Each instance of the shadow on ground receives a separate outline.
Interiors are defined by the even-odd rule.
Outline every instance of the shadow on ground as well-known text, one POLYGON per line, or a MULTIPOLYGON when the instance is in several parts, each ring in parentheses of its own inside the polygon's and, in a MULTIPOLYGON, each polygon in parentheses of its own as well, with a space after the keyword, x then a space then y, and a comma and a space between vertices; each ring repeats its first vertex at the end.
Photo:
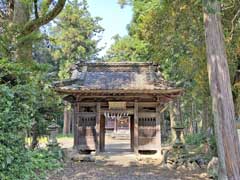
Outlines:
MULTIPOLYGON (((167 168, 160 165, 160 161, 137 161, 138 157, 132 152, 130 152, 129 146, 129 142, 126 142, 118 140, 113 140, 106 144, 106 152, 102 153, 95 157, 96 161, 94 162, 69 162, 65 164, 63 169, 55 172, 51 172, 48 179, 51 180, 208 180, 206 172, 205 168, 195 170, 181 169, 176 170, 167 168)), ((68 140, 67 142, 66 140, 61 142, 63 145, 63 147, 69 147, 72 142, 68 140)))
POLYGON ((146 161, 142 162, 136 160, 136 156, 132 153, 126 152, 107 152, 97 156, 95 162, 69 162, 64 166, 63 170, 57 172, 53 172, 48 179, 51 180, 206 180, 207 178, 206 169, 202 168, 194 171, 186 170, 188 169, 175 170, 160 166, 160 164, 146 161))

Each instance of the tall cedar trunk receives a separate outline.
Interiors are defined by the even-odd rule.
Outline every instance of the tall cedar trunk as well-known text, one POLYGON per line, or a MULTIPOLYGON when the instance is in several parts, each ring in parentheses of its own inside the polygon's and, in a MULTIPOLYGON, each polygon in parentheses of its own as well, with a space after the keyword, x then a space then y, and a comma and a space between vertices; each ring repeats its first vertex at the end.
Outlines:
POLYGON ((215 133, 217 141, 218 151, 218 155, 220 163, 219 170, 219 179, 224 179, 239 180, 240 174, 240 149, 238 137, 235 123, 234 108, 232 93, 231 89, 229 72, 225 47, 224 43, 224 39, 220 16, 220 3, 217 1, 212 1, 208 0, 206 8, 204 11, 205 35, 206 41, 207 54, 208 66, 208 72, 211 94, 213 102, 213 109, 214 119, 215 133))
POLYGON ((16 25, 19 32, 19 33, 17 36, 15 41, 16 45, 16 52, 15 56, 16 60, 21 61, 31 61, 32 59, 32 40, 21 34, 22 29, 25 24, 30 20, 30 7, 27 1, 17 0, 15 0, 14 3, 14 12, 13 21, 16 25))

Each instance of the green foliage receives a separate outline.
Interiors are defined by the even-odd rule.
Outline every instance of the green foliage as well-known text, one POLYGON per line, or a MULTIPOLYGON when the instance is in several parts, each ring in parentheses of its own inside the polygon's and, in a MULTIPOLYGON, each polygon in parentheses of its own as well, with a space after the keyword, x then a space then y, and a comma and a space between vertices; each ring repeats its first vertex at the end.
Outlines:
MULTIPOLYGON (((133 19, 129 27, 129 37, 125 37, 116 42, 112 46, 109 53, 113 58, 108 58, 111 60, 120 60, 124 58, 133 61, 153 61, 159 63, 161 72, 165 78, 180 87, 185 88, 185 92, 181 102, 181 106, 183 117, 186 121, 193 118, 197 119, 199 115, 203 110, 206 105, 211 109, 210 97, 207 70, 207 63, 205 49, 205 42, 203 24, 202 26, 203 19, 202 4, 193 0, 170 1, 166 0, 152 0, 148 1, 136 0, 131 0, 127 1, 119 1, 120 5, 125 5, 127 3, 131 3, 134 12, 133 19), (192 112, 192 102, 194 102, 196 112, 192 112)), ((211 121, 211 114, 209 114, 209 121, 211 121)))
POLYGON ((10 60, 2 59, 0 61, 0 138, 0 179, 6 180, 27 179, 31 179, 33 169, 30 168, 31 157, 25 145, 25 138, 27 134, 34 133, 37 137, 43 134, 46 134, 46 127, 53 118, 54 114, 53 112, 59 112, 58 98, 50 88, 47 79, 47 73, 48 68, 46 65, 30 64, 24 64, 8 61, 10 60), (33 123, 37 128, 33 133, 32 131, 33 123))
POLYGON ((186 144, 199 146, 204 143, 206 142, 206 136, 202 133, 198 133, 194 134, 189 134, 184 137, 185 139, 186 144))
MULTIPOLYGON (((81 59, 88 60, 93 58, 99 50, 96 47, 98 40, 95 36, 103 30, 98 23, 100 18, 92 18, 87 9, 87 4, 85 0, 81 1, 70 1, 62 13, 51 26, 50 31, 50 37, 48 37, 42 32, 37 30, 20 37, 14 26, 10 22, 12 21, 6 19, 5 23, 0 25, 0 104, 0 179, 7 180, 44 179, 44 171, 58 167, 58 163, 57 159, 61 157, 61 151, 58 149, 53 149, 46 151, 30 150, 25 143, 26 136, 33 138, 32 148, 36 148, 39 136, 46 135, 46 130, 49 123, 62 113, 61 99, 53 90, 51 87, 52 80, 57 76, 53 74, 60 68, 61 79, 66 77, 70 64, 81 59), (24 41, 30 48, 25 50, 30 50, 33 43, 33 57, 36 62, 32 61, 25 61, 16 57, 16 53, 24 54, 25 51, 19 51, 21 47, 20 41, 24 41), (51 47, 47 48, 46 43, 48 46, 51 39, 51 47), (15 59, 19 60, 16 63, 15 59), (41 64, 35 63, 40 62, 41 64)), ((44 15, 52 5, 48 4, 44 1, 37 6, 41 9, 41 15, 44 15)), ((30 58, 26 54, 26 59, 30 58)), ((17 30, 21 29, 20 26, 17 30)))
POLYGON ((136 38, 130 36, 126 36, 122 38, 117 36, 114 37, 115 42, 108 51, 106 57, 104 58, 108 61, 116 62, 123 61, 147 61, 149 57, 148 46, 148 44, 136 38))
POLYGON ((203 145, 206 144, 209 146, 209 154, 206 154, 206 158, 208 158, 210 160, 212 156, 217 156, 217 149, 216 140, 214 135, 212 135, 209 137, 207 137, 205 133, 201 132, 202 133, 190 134, 189 134, 184 137, 186 144, 191 145, 193 145, 199 148, 200 148, 200 153, 204 147, 203 145))
POLYGON ((208 137, 208 143, 210 147, 211 153, 211 155, 216 157, 217 155, 217 147, 216 140, 215 136, 212 135, 209 139, 208 137))
POLYGON ((68 72, 70 65, 79 60, 91 60, 96 58, 97 53, 100 49, 96 47, 99 40, 98 36, 104 29, 99 25, 100 17, 92 17, 87 8, 87 0, 76 1, 78 0, 74 0, 68 2, 63 10, 55 21, 56 25, 51 28, 51 37, 53 45, 53 53, 52 53, 54 60, 58 61, 60 65, 60 70, 59 74, 60 78, 68 78, 68 72))
MULTIPOLYGON (((154 61, 160 64, 163 75, 166 79, 172 81, 178 86, 185 88, 185 92, 182 98, 181 106, 184 123, 189 125, 190 120, 192 121, 208 119, 209 125, 212 125, 211 102, 211 98, 209 90, 206 53, 205 46, 205 41, 203 25, 203 2, 194 0, 178 0, 174 1, 164 0, 118 0, 119 4, 123 6, 128 4, 132 5, 134 14, 133 19, 129 27, 129 36, 122 38, 114 43, 111 48, 109 54, 111 58, 108 59, 112 60, 121 60, 125 58, 132 61, 154 61), (204 112, 207 105, 208 112, 204 112), (134 56, 128 55, 133 53, 134 56), (202 114, 206 114, 207 118, 202 114), (194 103, 194 108, 191 107, 194 103), (144 47, 143 49, 138 47, 144 47)), ((221 1, 222 5, 222 19, 225 36, 225 41, 232 84, 235 83, 234 94, 235 105, 238 115, 240 111, 239 88, 234 81, 236 77, 237 68, 240 67, 239 55, 239 37, 240 33, 239 18, 239 12, 240 2, 226 1, 221 1)))
POLYGON ((53 152, 41 149, 42 150, 35 150, 33 151, 27 150, 23 153, 25 154, 19 154, 17 155, 22 155, 24 156, 16 160, 14 160, 14 164, 11 167, 10 171, 6 172, 7 171, 0 171, 0 178, 3 180, 44 180, 46 177, 46 172, 52 170, 59 168, 62 166, 60 161, 61 159, 59 156, 54 153, 53 152))

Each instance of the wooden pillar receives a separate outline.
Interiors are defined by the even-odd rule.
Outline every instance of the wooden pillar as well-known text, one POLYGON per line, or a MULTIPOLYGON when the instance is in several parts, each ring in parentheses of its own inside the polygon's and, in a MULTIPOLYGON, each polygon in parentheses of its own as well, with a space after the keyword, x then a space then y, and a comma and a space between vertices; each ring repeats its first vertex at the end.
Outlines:
POLYGON ((114 125, 114 133, 117 133, 117 118, 115 118, 114 125))
POLYGON ((138 103, 139 102, 135 101, 134 106, 134 151, 137 155, 138 153, 138 103))
POLYGON ((74 110, 72 104, 71 105, 71 134, 74 134, 74 110))
POLYGON ((63 130, 63 134, 67 135, 70 134, 70 122, 71 124, 70 119, 71 121, 70 117, 71 118, 69 107, 69 102, 68 104, 66 100, 64 103, 64 121, 63 130))
POLYGON ((105 150, 105 117, 106 116, 102 115, 100 117, 100 152, 104 152, 105 150))
POLYGON ((100 143, 101 145, 100 138, 100 126, 101 112, 101 104, 98 102, 96 106, 96 113, 97 111, 96 120, 96 134, 97 138, 96 145, 96 151, 97 153, 100 152, 100 143))
POLYGON ((161 119, 161 115, 160 111, 161 109, 160 104, 158 101, 156 108, 156 142, 158 154, 161 154, 161 121, 160 123, 161 119))
POLYGON ((78 130, 77 129, 78 127, 77 126, 78 122, 77 124, 78 120, 78 115, 77 114, 79 110, 78 106, 79 108, 79 104, 80 103, 77 102, 73 103, 74 110, 73 108, 74 114, 74 135, 73 133, 74 137, 74 146, 73 144, 74 148, 78 148, 76 147, 77 145, 77 139, 78 141, 77 136, 78 130))
POLYGON ((75 118, 74 107, 74 103, 71 103, 71 112, 72 116, 71 114, 71 119, 72 125, 71 123, 72 127, 71 126, 72 129, 72 133, 74 136, 75 130, 75 118))
POLYGON ((131 151, 134 151, 134 116, 129 116, 130 122, 130 130, 131 144, 131 151))

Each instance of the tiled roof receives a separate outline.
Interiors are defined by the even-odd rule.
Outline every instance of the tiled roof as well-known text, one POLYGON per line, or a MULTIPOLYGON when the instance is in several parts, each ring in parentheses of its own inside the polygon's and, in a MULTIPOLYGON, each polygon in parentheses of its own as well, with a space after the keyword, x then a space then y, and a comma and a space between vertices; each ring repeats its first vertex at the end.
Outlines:
POLYGON ((77 63, 72 66, 71 71, 71 79, 66 80, 57 82, 54 83, 54 87, 59 91, 72 90, 77 91, 105 90, 152 90, 178 90, 171 86, 168 82, 164 80, 159 70, 158 65, 151 63, 126 63, 121 62, 119 63, 77 63))

